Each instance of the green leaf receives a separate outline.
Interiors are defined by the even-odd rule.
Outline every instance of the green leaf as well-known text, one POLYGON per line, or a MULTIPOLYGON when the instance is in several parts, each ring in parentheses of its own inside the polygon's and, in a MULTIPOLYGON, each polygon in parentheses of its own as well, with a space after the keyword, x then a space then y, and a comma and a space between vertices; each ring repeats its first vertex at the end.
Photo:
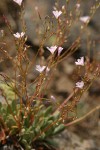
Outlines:
POLYGON ((50 139, 46 139, 46 143, 54 148, 56 148, 57 150, 58 144, 56 142, 50 139))
POLYGON ((5 120, 8 127, 11 128, 12 126, 16 126, 16 123, 12 115, 9 115, 6 120, 5 120))
POLYGON ((30 120, 28 116, 27 118, 24 119, 24 124, 22 125, 26 128, 28 128, 30 124, 30 120))
POLYGON ((45 133, 42 133, 39 139, 44 140, 45 139, 46 135, 45 133))
POLYGON ((46 117, 51 114, 52 110, 52 106, 49 106, 44 113, 44 117, 46 117))
POLYGON ((0 110, 2 106, 2 105, 1 101, 0 104, 0 110))
POLYGON ((37 117, 36 115, 33 123, 32 126, 34 128, 38 125, 39 119, 38 115, 37 117))
POLYGON ((60 112, 58 110, 53 116, 54 120, 53 118, 54 121, 59 119, 60 117, 60 112))
MULTIPOLYGON (((10 102, 15 99, 15 93, 13 87, 14 87, 14 83, 8 82, 6 83, 8 84, 1 82, 0 83, 0 87, 3 91, 8 101, 10 102)), ((16 96, 17 98, 17 95, 16 96)))
POLYGON ((37 134, 40 133, 40 126, 38 125, 35 129, 35 133, 37 134))
POLYGON ((61 124, 55 128, 53 134, 57 134, 64 130, 65 128, 66 127, 62 124, 61 124))
POLYGON ((44 118, 42 122, 39 124, 41 129, 43 129, 48 126, 49 123, 48 118, 44 118))
POLYGON ((16 101, 17 100, 13 100, 11 105, 12 109, 13 112, 17 111, 16 110, 17 105, 15 104, 17 104, 16 101))
POLYGON ((21 141, 24 145, 26 150, 31 150, 32 148, 31 147, 25 139, 22 139, 21 141))

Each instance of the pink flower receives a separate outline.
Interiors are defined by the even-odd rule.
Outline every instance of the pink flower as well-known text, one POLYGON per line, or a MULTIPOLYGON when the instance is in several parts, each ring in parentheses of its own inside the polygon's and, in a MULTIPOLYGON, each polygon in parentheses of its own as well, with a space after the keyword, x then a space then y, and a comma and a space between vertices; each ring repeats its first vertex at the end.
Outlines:
POLYGON ((23 37, 25 34, 24 32, 19 33, 17 32, 18 33, 14 34, 13 33, 14 37, 19 38, 23 37))
POLYGON ((76 87, 82 89, 84 85, 84 82, 82 80, 81 82, 77 82, 76 85, 76 87))
POLYGON ((44 66, 36 65, 36 70, 41 73, 46 69, 46 72, 49 72, 50 70, 48 67, 44 66))
POLYGON ((63 49, 62 47, 58 47, 58 57, 60 55, 63 49))
POLYGON ((15 2, 19 5, 21 6, 23 0, 12 0, 15 2))
POLYGON ((56 51, 57 47, 58 46, 52 46, 49 48, 48 46, 47 48, 53 55, 55 51, 56 51))
POLYGON ((55 10, 54 12, 53 10, 53 13, 56 19, 58 19, 58 17, 63 13, 60 11, 55 10))
POLYGON ((84 65, 84 57, 80 57, 80 59, 76 59, 78 60, 74 63, 77 65, 85 66, 84 65))
POLYGON ((80 17, 80 21, 84 22, 82 23, 87 23, 89 21, 90 17, 88 16, 82 16, 84 17, 80 17))

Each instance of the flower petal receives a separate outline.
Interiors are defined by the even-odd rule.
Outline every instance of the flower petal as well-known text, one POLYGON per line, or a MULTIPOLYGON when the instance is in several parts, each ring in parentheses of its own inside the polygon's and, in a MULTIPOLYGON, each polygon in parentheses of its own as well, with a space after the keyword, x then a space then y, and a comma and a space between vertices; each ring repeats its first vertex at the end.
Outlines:
POLYGON ((46 73, 50 71, 50 69, 48 67, 44 66, 36 65, 36 70, 41 73, 46 69, 46 73))
POLYGON ((20 6, 21 6, 23 0, 12 0, 15 2, 20 6))
POLYGON ((77 65, 85 66, 84 65, 84 57, 80 57, 80 59, 76 59, 78 60, 74 63, 77 65))
POLYGON ((48 50, 53 54, 54 54, 55 50, 56 52, 57 46, 50 46, 52 47, 47 47, 48 50))
POLYGON ((62 13, 62 11, 59 11, 55 10, 57 11, 52 11, 56 19, 58 19, 58 18, 62 13))
POLYGON ((90 19, 90 17, 88 16, 82 16, 84 17, 80 17, 80 21, 84 22, 82 23, 87 23, 90 19))
POLYGON ((84 85, 84 83, 85 82, 81 81, 76 83, 76 87, 82 89, 84 85))

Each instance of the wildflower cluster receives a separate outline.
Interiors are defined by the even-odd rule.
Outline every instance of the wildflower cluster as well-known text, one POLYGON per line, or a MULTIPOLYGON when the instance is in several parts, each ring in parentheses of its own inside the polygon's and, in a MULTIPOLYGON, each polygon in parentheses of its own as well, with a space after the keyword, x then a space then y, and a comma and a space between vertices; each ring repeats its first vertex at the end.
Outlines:
MULTIPOLYGON (((71 15, 67 16, 67 12, 64 6, 60 10, 55 5, 55 9, 52 11, 53 17, 57 23, 56 28, 56 32, 49 23, 49 28, 46 26, 44 30, 44 37, 42 36, 41 44, 35 57, 30 59, 28 53, 30 46, 26 44, 28 38, 26 32, 26 27, 24 23, 22 23, 23 27, 22 32, 13 33, 13 30, 7 20, 5 22, 12 36, 16 49, 14 57, 9 54, 7 50, 1 49, 6 58, 12 62, 13 69, 12 73, 0 73, 0 81, 1 79, 0 88, 0 94, 4 99, 6 103, 0 103, 0 122, 1 132, 2 138, 0 135, 0 144, 8 143, 6 141, 11 140, 15 147, 22 149, 30 150, 36 147, 35 143, 38 141, 47 146, 51 150, 54 148, 52 144, 50 144, 50 138, 56 134, 64 130, 67 125, 68 118, 71 118, 71 122, 76 117, 72 115, 73 116, 69 117, 70 112, 75 114, 75 109, 82 95, 90 86, 93 81, 99 74, 99 68, 100 66, 96 63, 90 63, 85 56, 81 56, 80 58, 75 61, 75 68, 77 68, 79 72, 78 76, 82 76, 81 80, 75 81, 75 85, 72 90, 72 92, 63 102, 59 102, 52 94, 50 98, 45 98, 45 94, 48 90, 49 83, 52 82, 53 74, 53 70, 57 70, 56 69, 60 62, 72 55, 78 48, 80 44, 80 36, 74 41, 68 49, 65 49, 64 43, 67 41, 66 34, 67 32, 69 35, 69 32, 74 20, 71 20, 71 15), (51 38, 52 36, 54 39, 53 43, 45 48, 46 52, 50 52, 48 58, 44 59, 43 54, 44 47, 45 41, 51 38), (31 82, 27 79, 30 71, 33 77, 31 82), (81 68, 85 71, 83 77, 80 72, 81 68), (51 104, 46 105, 49 101, 51 104), (91 79, 90 74, 93 74, 91 79), (70 103, 67 102, 71 99, 70 103), (35 73, 38 72, 38 74, 35 73)), ((84 24, 84 29, 92 17, 90 16, 79 16, 79 20, 84 24)), ((13 0, 14 3, 18 4, 21 9, 23 6, 23 0, 13 0)), ((80 8, 80 4, 78 2, 75 7, 78 9, 80 8)), ((24 22, 22 18, 21 22, 24 22)))

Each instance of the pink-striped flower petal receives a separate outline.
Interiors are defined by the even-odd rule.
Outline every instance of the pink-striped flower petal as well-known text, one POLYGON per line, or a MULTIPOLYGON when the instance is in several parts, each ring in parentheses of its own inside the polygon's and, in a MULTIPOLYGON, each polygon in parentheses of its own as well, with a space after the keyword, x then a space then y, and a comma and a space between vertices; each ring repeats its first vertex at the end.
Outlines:
POLYGON ((82 16, 84 17, 80 17, 80 21, 84 22, 82 23, 87 23, 90 19, 90 17, 88 16, 82 16))
POLYGON ((60 55, 63 49, 62 47, 58 47, 58 57, 60 55))
POLYGON ((21 6, 23 0, 12 0, 15 2, 20 6, 21 6))
POLYGON ((53 13, 56 19, 58 19, 58 18, 62 13, 62 11, 58 11, 56 10, 54 11, 53 12, 53 13))
POLYGON ((36 65, 36 70, 41 73, 46 69, 46 72, 49 72, 50 70, 48 67, 44 66, 36 65))
POLYGON ((80 57, 80 59, 76 59, 78 60, 74 63, 77 65, 84 66, 84 57, 80 57))
POLYGON ((56 52, 57 46, 50 46, 52 47, 47 47, 48 50, 53 54, 54 54, 55 50, 56 52))
POLYGON ((76 87, 82 89, 84 87, 84 83, 85 82, 81 81, 76 83, 76 87))
POLYGON ((17 32, 18 33, 14 34, 13 33, 14 37, 19 38, 23 37, 25 34, 24 32, 19 33, 17 32))

